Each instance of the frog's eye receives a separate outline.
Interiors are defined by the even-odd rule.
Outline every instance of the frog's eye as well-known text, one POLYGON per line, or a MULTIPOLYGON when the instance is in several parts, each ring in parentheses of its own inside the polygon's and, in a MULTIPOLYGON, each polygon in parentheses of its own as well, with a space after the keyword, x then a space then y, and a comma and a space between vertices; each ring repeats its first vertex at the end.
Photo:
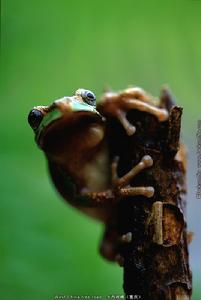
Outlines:
POLYGON ((81 95, 81 96, 85 102, 89 104, 90 105, 91 105, 95 106, 96 104, 96 98, 93 92, 92 92, 88 90, 82 90, 81 95))
POLYGON ((28 121, 33 130, 37 129, 40 123, 43 118, 43 114, 40 110, 34 109, 32 110, 31 110, 28 116, 28 121))

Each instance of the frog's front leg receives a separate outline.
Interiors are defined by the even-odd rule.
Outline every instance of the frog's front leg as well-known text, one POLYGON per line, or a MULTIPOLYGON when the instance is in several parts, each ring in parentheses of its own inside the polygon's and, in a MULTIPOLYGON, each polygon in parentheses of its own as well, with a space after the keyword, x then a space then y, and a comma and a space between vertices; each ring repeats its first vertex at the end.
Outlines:
POLYGON ((153 161, 151 157, 152 156, 146 155, 142 157, 141 161, 122 177, 118 178, 117 172, 118 162, 118 158, 115 159, 112 164, 112 180, 114 188, 114 194, 116 194, 118 198, 122 198, 123 197, 141 195, 149 198, 153 196, 154 192, 154 188, 150 186, 148 187, 132 187, 129 185, 131 180, 138 174, 145 169, 152 166, 153 165, 153 161))
POLYGON ((154 164, 150 155, 145 155, 137 165, 133 167, 130 171, 123 176, 119 178, 117 174, 118 158, 115 158, 111 166, 112 180, 112 188, 102 192, 83 193, 82 195, 90 198, 94 206, 102 205, 111 203, 115 203, 117 201, 121 198, 124 198, 130 196, 135 196, 139 195, 144 196, 149 198, 153 196, 154 192, 154 188, 150 186, 144 187, 145 186, 139 187, 131 187, 130 182, 135 176, 145 169, 150 167, 154 164))
POLYGON ((132 135, 134 134, 136 130, 135 126, 130 123, 126 117, 126 113, 130 110, 134 109, 148 113, 152 114, 153 115, 157 118, 159 122, 167 120, 169 115, 168 116, 168 111, 165 109, 159 108, 155 106, 137 99, 126 99, 123 104, 121 108, 117 109, 115 114, 117 118, 120 122, 126 131, 128 135, 132 135))
POLYGON ((140 88, 134 87, 135 88, 126 89, 125 91, 118 93, 112 93, 110 92, 105 94, 101 101, 98 105, 98 109, 102 115, 108 117, 113 117, 117 118, 122 125, 126 132, 129 136, 134 134, 136 130, 135 126, 128 121, 126 114, 131 110, 136 110, 148 113, 153 115, 157 118, 159 122, 167 120, 169 116, 167 110, 158 106, 159 102, 155 100, 144 91, 140 88))

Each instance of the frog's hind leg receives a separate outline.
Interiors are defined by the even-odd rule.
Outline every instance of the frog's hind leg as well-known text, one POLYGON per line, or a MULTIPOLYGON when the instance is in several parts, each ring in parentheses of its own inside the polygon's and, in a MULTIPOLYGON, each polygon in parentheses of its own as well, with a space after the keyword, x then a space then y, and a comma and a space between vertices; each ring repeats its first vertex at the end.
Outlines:
POLYGON ((150 186, 146 187, 132 187, 129 185, 131 180, 138 174, 145 169, 152 166, 153 165, 153 161, 150 155, 145 155, 137 165, 133 167, 130 171, 120 178, 118 178, 117 172, 118 162, 118 158, 115 158, 112 164, 112 181, 114 188, 115 191, 118 197, 124 197, 131 196, 142 195, 149 198, 153 196, 154 192, 154 188, 150 186))

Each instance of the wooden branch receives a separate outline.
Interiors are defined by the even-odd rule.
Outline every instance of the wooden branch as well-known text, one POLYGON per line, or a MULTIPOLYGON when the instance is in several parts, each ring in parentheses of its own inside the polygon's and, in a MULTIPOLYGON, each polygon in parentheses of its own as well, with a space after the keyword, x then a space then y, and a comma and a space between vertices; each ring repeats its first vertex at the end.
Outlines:
POLYGON ((139 162, 144 155, 150 155, 153 160, 153 166, 141 173, 131 182, 131 186, 153 186, 155 190, 155 195, 151 198, 147 198, 142 196, 128 197, 120 201, 118 209, 118 230, 124 241, 120 248, 120 252, 124 259, 124 290, 127 295, 139 295, 143 299, 190 299, 191 291, 191 273, 189 269, 188 258, 187 239, 185 207, 186 203, 185 161, 184 148, 179 142, 182 108, 175 106, 171 96, 167 89, 163 89, 161 97, 160 107, 166 108, 169 112, 169 117, 168 121, 160 122, 153 116, 147 113, 134 110, 130 111, 127 115, 128 120, 136 127, 136 132, 131 137, 127 136, 119 123, 114 118, 109 120, 110 124, 109 139, 111 142, 111 156, 116 155, 120 157, 119 162, 118 174, 121 176, 127 172, 135 165, 139 162))

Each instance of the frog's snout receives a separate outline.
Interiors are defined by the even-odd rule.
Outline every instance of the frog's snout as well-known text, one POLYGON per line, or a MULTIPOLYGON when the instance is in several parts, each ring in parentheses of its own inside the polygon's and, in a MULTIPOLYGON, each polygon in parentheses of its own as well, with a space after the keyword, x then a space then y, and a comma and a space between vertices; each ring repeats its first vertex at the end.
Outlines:
POLYGON ((37 129, 40 124, 42 120, 44 115, 43 114, 40 110, 36 109, 32 109, 29 114, 28 117, 28 122, 32 129, 35 130, 37 129))

